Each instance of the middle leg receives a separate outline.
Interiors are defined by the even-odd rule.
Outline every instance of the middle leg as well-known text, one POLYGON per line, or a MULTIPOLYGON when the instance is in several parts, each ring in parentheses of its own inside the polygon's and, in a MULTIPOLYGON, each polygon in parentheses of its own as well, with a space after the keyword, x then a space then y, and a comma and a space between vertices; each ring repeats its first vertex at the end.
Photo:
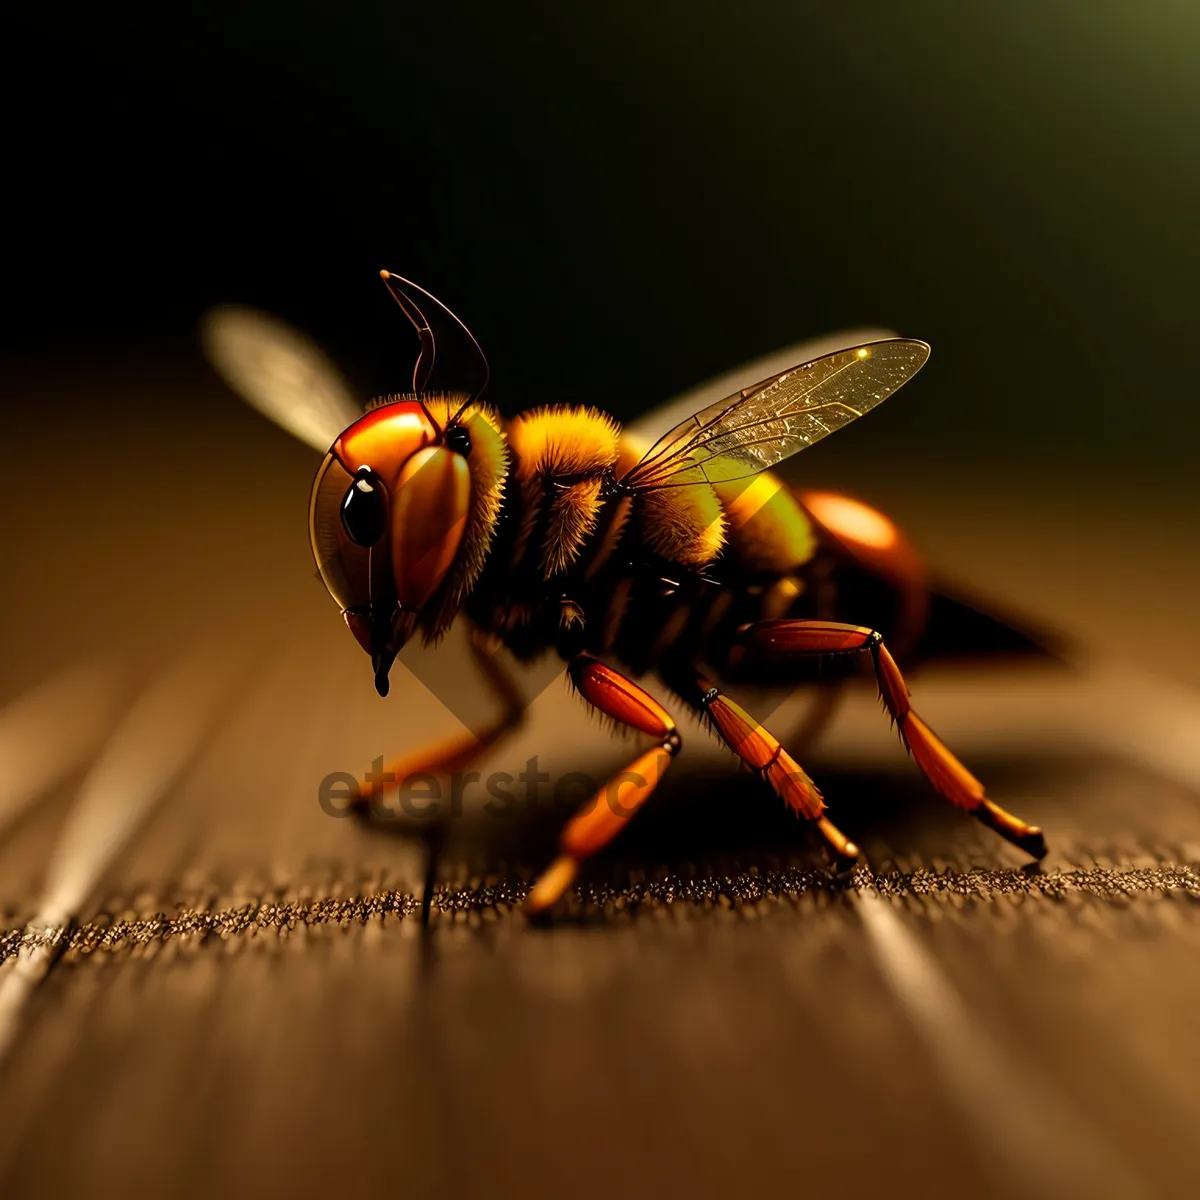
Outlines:
POLYGON ((673 691, 705 718, 728 748, 747 766, 760 776, 797 815, 811 822, 830 848, 840 869, 851 867, 859 855, 859 849, 825 815, 826 803, 815 784, 774 735, 690 664, 668 663, 659 668, 664 680, 673 691))

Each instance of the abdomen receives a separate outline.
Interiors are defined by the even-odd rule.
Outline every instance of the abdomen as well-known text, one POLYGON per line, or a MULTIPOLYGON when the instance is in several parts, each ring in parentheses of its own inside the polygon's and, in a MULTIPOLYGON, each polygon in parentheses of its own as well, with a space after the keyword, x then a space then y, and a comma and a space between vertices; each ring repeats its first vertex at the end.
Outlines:
POLYGON ((820 603, 811 577, 821 546, 813 525, 792 490, 769 472, 717 487, 669 489, 658 494, 656 504, 639 504, 622 541, 641 547, 660 545, 677 553, 645 556, 628 570, 601 573, 587 597, 585 650, 613 656, 637 675, 656 667, 665 654, 703 659, 719 670, 736 628, 754 621, 784 616, 820 615, 820 603), (704 555, 705 540, 715 543, 720 553, 704 555))
POLYGON ((552 650, 566 657, 583 650, 615 658, 636 674, 652 670, 666 654, 703 658, 718 670, 734 631, 743 624, 785 616, 836 616, 822 560, 829 543, 790 487, 768 472, 726 484, 668 488, 631 496, 611 487, 641 456, 641 450, 624 439, 612 419, 591 410, 557 408, 531 411, 509 426, 509 444, 516 460, 499 527, 478 589, 468 600, 467 611, 476 623, 498 635, 518 657, 531 658, 552 650))

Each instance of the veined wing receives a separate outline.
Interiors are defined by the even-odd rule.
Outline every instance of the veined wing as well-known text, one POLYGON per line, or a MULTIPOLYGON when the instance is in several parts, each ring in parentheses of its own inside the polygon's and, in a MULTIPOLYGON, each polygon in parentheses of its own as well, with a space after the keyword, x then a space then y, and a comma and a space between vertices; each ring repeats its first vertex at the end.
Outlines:
POLYGON ((827 355, 782 372, 738 392, 690 416, 663 435, 621 482, 637 491, 737 479, 766 470, 854 420, 876 406, 911 378, 926 362, 931 348, 922 341, 893 338, 866 343, 827 355))
POLYGON ((354 399, 349 387, 329 358, 301 333, 268 313, 240 306, 221 306, 206 313, 201 326, 202 344, 210 362, 232 390, 262 414, 316 450, 325 452, 345 429, 362 415, 362 408, 354 399))
POLYGON ((642 448, 649 448, 664 434, 686 418, 736 393, 746 385, 775 376, 796 364, 808 362, 840 350, 898 336, 893 330, 882 327, 867 326, 841 330, 802 340, 780 348, 711 378, 661 403, 623 427, 621 435, 642 448))

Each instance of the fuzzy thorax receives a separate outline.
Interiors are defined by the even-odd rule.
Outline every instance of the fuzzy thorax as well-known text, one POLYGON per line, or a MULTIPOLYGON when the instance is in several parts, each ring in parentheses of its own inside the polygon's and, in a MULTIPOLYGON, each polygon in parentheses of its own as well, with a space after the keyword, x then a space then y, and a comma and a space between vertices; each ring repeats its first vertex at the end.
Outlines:
POLYGON ((516 418, 509 427, 509 442, 517 459, 515 473, 522 492, 523 520, 518 545, 518 555, 523 554, 536 527, 544 528, 538 552, 540 569, 546 580, 567 570, 576 561, 588 537, 594 532, 602 505, 601 480, 617 461, 619 430, 616 421, 595 409, 560 406, 535 409, 516 418))

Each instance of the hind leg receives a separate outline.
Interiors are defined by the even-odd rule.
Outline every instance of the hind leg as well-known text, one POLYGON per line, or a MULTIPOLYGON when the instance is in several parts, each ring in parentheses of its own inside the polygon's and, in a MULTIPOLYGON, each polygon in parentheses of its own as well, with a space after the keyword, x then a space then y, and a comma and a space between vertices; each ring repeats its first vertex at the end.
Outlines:
MULTIPOLYGON (((930 586, 924 561, 908 537, 888 516, 851 497, 834 492, 791 490, 791 495, 803 511, 816 535, 819 551, 811 561, 805 578, 810 601, 807 612, 771 611, 765 604, 762 619, 806 616, 830 621, 845 614, 838 601, 843 571, 874 582, 891 597, 886 603, 890 648, 901 663, 920 641, 929 619, 930 586)), ((801 725, 787 733, 787 744, 806 754, 828 726, 844 693, 844 679, 825 683, 801 725)), ((869 610, 860 610, 858 620, 873 621, 881 618, 872 605, 869 610)))
POLYGON ((987 798, 984 788, 914 711, 905 680, 879 633, 869 628, 833 622, 808 620, 777 620, 754 623, 739 631, 732 656, 741 670, 752 670, 755 662, 775 667, 791 658, 870 656, 884 705, 898 726, 903 741, 936 791, 957 807, 963 809, 1038 860, 1048 852, 1042 831, 1010 814, 987 798))

